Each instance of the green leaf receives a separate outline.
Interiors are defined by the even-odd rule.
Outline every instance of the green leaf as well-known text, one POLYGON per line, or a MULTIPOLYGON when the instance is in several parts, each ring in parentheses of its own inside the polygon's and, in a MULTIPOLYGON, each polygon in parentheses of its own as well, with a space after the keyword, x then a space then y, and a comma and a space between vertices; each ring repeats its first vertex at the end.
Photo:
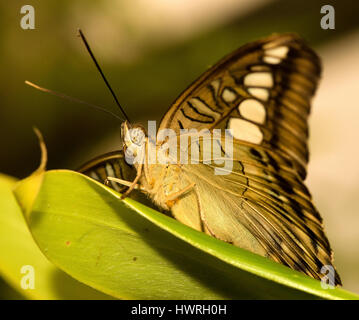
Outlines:
MULTIPOLYGON (((47 299, 107 299, 111 297, 97 291, 75 280, 49 262, 41 252, 31 236, 19 206, 12 192, 12 189, 16 182, 14 178, 0 174, 0 275, 15 289, 22 295, 20 296, 14 296, 8 289, 6 293, 2 291, 2 299, 10 298, 47 299), (25 290, 21 288, 21 280, 24 274, 21 274, 21 268, 27 265, 33 266, 35 273, 35 290, 25 290)), ((27 191, 31 194, 31 189, 27 191)))
MULTIPOLYGON (((57 266, 78 280, 101 291, 119 298, 130 299, 212 299, 267 298, 304 299, 322 298, 331 299, 358 299, 358 296, 339 288, 322 290, 320 282, 272 261, 213 238, 189 228, 173 219, 130 199, 121 201, 118 193, 78 173, 71 171, 60 170, 46 172, 34 204, 23 199, 36 198, 27 194, 32 189, 21 184, 15 190, 16 197, 25 211, 29 209, 28 222, 32 233, 42 252, 57 266)), ((23 183, 30 185, 39 183, 39 179, 33 181, 29 179, 23 183)))

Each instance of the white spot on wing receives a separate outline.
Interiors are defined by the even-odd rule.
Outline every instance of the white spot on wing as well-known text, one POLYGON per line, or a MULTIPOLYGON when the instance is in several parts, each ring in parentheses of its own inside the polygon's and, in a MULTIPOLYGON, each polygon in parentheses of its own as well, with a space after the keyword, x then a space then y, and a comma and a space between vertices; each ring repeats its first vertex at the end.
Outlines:
POLYGON ((289 50, 289 48, 285 46, 282 46, 274 48, 265 50, 265 55, 263 59, 264 61, 270 64, 277 64, 281 62, 286 57, 289 50))
POLYGON ((225 102, 232 102, 237 99, 237 95, 234 91, 227 89, 229 88, 225 88, 222 93, 222 97, 225 102))
POLYGON ((246 141, 252 143, 259 144, 261 143, 263 139, 263 135, 259 127, 256 125, 252 123, 242 119, 236 118, 230 118, 229 121, 228 125, 228 129, 230 129, 234 138, 237 139, 246 141))
POLYGON ((273 56, 282 59, 286 58, 287 54, 289 50, 289 48, 285 46, 281 46, 279 47, 265 50, 265 54, 269 56, 273 56))
POLYGON ((265 122, 266 115, 266 111, 263 105, 258 101, 254 99, 246 99, 241 102, 238 107, 240 114, 245 118, 254 122, 256 122, 262 124, 265 122))
POLYGON ((256 72, 254 73, 250 73, 245 76, 244 80, 244 84, 245 86, 254 87, 266 87, 271 88, 273 85, 273 78, 271 73, 267 72, 256 72))
POLYGON ((264 62, 271 64, 279 64, 281 61, 281 59, 277 57, 265 56, 263 59, 264 62))
POLYGON ((248 92, 253 96, 263 101, 267 101, 269 97, 269 91, 267 89, 261 88, 248 88, 248 92))

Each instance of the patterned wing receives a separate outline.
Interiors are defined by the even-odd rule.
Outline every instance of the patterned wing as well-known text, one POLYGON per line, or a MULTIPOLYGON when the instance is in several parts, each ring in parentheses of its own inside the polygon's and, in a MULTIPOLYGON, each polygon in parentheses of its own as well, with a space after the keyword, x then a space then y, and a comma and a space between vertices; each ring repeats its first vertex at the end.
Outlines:
MULTIPOLYGON (((211 165, 202 165, 182 166, 188 179, 196 183, 206 229, 209 233, 221 239, 241 246, 239 230, 243 230, 243 226, 258 240, 270 258, 316 278, 321 276, 320 270, 323 265, 332 265, 332 252, 327 238, 323 231, 322 220, 318 212, 312 203, 311 196, 303 182, 306 175, 306 165, 308 161, 308 151, 307 147, 308 127, 307 120, 310 110, 310 101, 316 89, 321 70, 319 57, 298 37, 290 34, 272 36, 244 46, 219 62, 205 73, 180 95, 163 118, 159 129, 172 128, 179 134, 181 129, 194 128, 198 129, 231 128, 234 139, 234 166, 232 171, 223 176, 215 176, 211 165)), ((181 211, 185 206, 178 205, 172 208, 174 216, 180 220, 181 211)), ((336 272, 336 283, 341 284, 339 276, 336 272)))
POLYGON ((171 128, 178 131, 182 128, 231 128, 235 139, 247 142, 258 144, 282 153, 291 158, 292 163, 302 178, 305 178, 308 158, 307 139, 308 134, 307 119, 310 109, 310 101, 315 91, 320 74, 320 61, 316 54, 297 36, 290 34, 276 35, 245 45, 222 60, 206 72, 181 94, 164 117, 160 125, 160 129, 171 128))
MULTIPOLYGON (((208 234, 238 246, 268 257, 275 261, 288 266, 295 270, 301 271, 314 278, 320 279, 322 275, 321 268, 325 265, 333 266, 332 251, 323 229, 322 220, 318 212, 312 202, 311 197, 301 178, 292 170, 280 164, 283 160, 281 156, 263 147, 245 145, 240 142, 234 142, 233 167, 230 171, 221 165, 212 164, 184 165, 182 169, 187 180, 195 183, 201 206, 192 212, 191 220, 196 221, 201 215, 208 234), (228 172, 224 175, 216 175, 214 169, 228 172), (259 242, 264 251, 257 247, 259 242), (248 231, 250 235, 242 236, 248 231)), ((174 215, 179 221, 183 218, 192 221, 182 212, 187 200, 186 196, 179 202, 181 206, 171 208, 174 215)), ((335 284, 342 284, 339 275, 335 272, 335 284)), ((199 149, 204 150, 201 143, 199 149)))

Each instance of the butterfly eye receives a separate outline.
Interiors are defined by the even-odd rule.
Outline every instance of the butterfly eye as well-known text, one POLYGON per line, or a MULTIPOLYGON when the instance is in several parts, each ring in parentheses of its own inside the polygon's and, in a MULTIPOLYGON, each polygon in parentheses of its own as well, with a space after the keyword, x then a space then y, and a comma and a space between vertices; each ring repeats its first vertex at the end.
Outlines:
POLYGON ((130 130, 130 138, 133 143, 139 146, 140 146, 144 143, 145 137, 145 135, 142 129, 140 128, 134 128, 130 130))

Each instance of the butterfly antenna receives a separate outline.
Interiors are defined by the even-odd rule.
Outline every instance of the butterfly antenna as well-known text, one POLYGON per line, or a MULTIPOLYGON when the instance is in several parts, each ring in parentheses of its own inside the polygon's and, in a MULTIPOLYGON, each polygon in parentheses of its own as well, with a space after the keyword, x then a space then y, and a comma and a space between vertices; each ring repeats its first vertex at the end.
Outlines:
POLYGON ((124 120, 116 114, 110 111, 105 108, 92 104, 76 98, 71 97, 65 94, 41 87, 31 82, 26 80, 25 83, 26 84, 34 88, 43 92, 49 93, 51 94, 70 101, 86 105, 100 111, 104 112, 113 116, 122 121, 124 120))
POLYGON ((130 122, 129 118, 122 107, 117 98, 114 92, 106 78, 94 55, 81 29, 78 29, 79 35, 84 43, 84 44, 94 63, 97 69, 101 75, 106 85, 110 91, 117 105, 120 109, 122 113, 128 122, 130 122))

